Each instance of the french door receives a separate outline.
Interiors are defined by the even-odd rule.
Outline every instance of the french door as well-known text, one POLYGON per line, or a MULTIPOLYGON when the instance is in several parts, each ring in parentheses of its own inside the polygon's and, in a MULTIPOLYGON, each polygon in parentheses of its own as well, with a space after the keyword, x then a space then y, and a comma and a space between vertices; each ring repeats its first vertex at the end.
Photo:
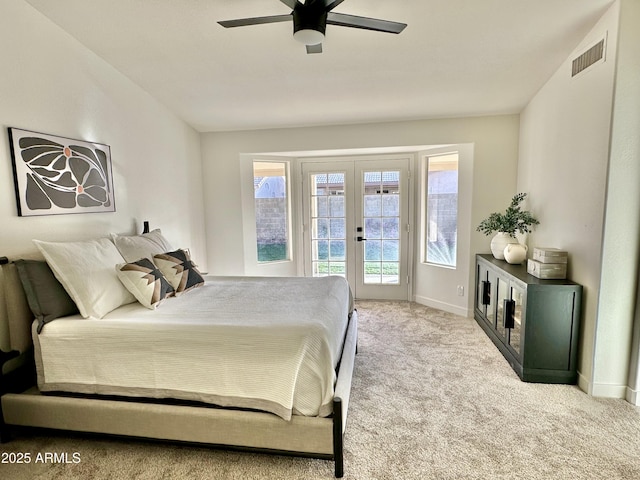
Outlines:
POLYGON ((409 158, 380 160, 339 160, 328 162, 305 162, 302 167, 303 189, 305 276, 341 275, 348 280, 356 298, 405 300, 409 298, 408 253, 409 225, 408 220, 409 158))

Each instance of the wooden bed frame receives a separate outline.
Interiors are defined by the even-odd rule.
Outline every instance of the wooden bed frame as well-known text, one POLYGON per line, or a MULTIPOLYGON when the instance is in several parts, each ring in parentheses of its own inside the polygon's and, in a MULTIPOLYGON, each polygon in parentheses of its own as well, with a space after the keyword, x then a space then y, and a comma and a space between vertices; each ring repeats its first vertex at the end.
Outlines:
POLYGON ((30 333, 33 316, 28 307, 15 267, 5 256, 0 261, 2 277, 0 281, 0 310, 0 327, 5 329, 9 337, 9 349, 0 349, 0 441, 5 442, 10 439, 11 426, 33 427, 202 444, 217 447, 333 460, 335 464, 335 477, 342 477, 344 472, 343 438, 345 431, 357 342, 357 310, 353 311, 347 329, 335 387, 332 416, 326 417, 307 417, 294 415, 291 421, 287 421, 271 413, 221 408, 195 404, 162 403, 156 400, 133 400, 120 397, 111 397, 41 394, 37 388, 33 363, 33 348, 30 333))

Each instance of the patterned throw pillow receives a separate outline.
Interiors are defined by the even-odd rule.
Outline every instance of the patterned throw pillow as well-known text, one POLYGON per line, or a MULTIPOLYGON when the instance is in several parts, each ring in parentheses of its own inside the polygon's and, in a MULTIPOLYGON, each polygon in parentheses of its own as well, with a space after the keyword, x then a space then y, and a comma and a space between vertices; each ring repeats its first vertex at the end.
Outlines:
POLYGON ((154 261, 158 268, 175 290, 177 295, 204 284, 204 279, 192 261, 188 252, 184 250, 180 249, 175 251, 156 255, 154 257, 154 261))
POLYGON ((174 289, 167 281, 151 260, 146 257, 135 262, 117 265, 116 269, 118 277, 123 284, 136 298, 142 305, 150 309, 155 309, 165 298, 173 296, 175 293, 174 289))

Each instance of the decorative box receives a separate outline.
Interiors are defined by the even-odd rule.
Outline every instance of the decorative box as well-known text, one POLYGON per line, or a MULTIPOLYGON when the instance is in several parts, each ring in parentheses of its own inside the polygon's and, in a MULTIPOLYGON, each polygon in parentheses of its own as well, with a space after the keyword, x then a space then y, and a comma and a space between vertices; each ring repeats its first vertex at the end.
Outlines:
POLYGON ((542 279, 565 279, 566 275, 567 263, 543 263, 539 261, 531 259, 527 259, 527 272, 536 277, 542 279))
POLYGON ((534 247, 533 252, 533 259, 539 262, 544 263, 566 264, 568 259, 567 252, 554 248, 548 248, 534 247))

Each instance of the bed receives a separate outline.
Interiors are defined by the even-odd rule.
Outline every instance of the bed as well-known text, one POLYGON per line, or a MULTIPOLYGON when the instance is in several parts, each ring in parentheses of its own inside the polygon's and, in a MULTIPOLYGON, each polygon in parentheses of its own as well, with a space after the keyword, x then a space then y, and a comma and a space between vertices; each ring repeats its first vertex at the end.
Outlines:
MULTIPOLYGON (((134 248, 117 263, 118 275, 125 265, 134 265, 131 279, 145 278, 146 297, 137 299, 139 292, 132 288, 133 300, 124 293, 114 309, 105 298, 91 299, 91 294, 75 292, 64 282, 64 289, 74 301, 59 311, 67 315, 46 315, 34 308, 32 286, 24 281, 25 261, 3 261, 0 312, 8 332, 9 347, 0 351, 2 368, 1 431, 2 441, 9 440, 11 426, 24 426, 169 440, 334 460, 336 477, 343 477, 343 442, 357 342, 357 316, 347 282, 341 277, 307 278, 201 277, 187 253, 183 263, 196 272, 181 273, 182 286, 168 274, 155 276, 132 260, 141 253, 134 248), (168 294, 154 304, 147 300, 168 294)), ((50 267, 58 281, 57 259, 43 249, 46 264, 29 261, 29 269, 50 267)), ((93 280, 86 276, 86 264, 81 263, 84 277, 77 280, 80 289, 93 281, 109 291, 108 282, 97 273, 93 280)), ((153 245, 149 257, 169 248, 166 244, 153 245)), ((132 235, 116 239, 122 242, 153 238, 132 235)), ((109 253, 107 263, 114 259, 112 247, 101 241, 109 253)))

